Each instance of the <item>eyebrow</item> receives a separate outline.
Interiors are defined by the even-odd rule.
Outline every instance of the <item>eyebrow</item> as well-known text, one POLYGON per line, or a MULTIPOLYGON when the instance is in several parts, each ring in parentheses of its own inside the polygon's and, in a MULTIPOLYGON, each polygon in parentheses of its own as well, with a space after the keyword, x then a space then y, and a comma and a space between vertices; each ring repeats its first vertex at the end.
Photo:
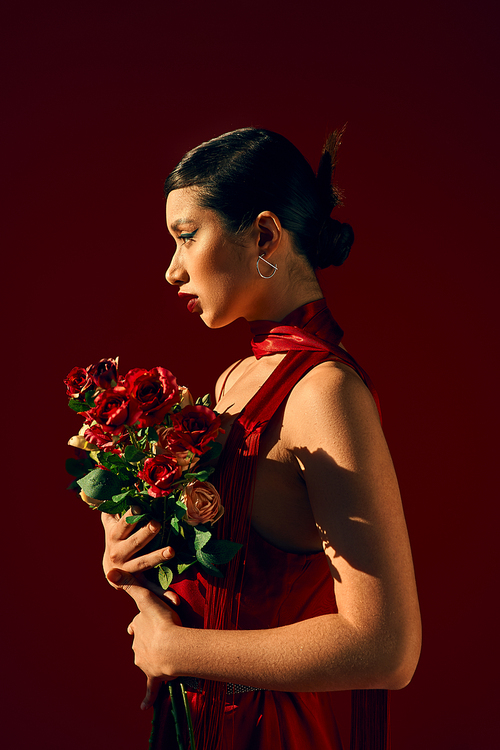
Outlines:
POLYGON ((181 225, 186 224, 193 224, 195 223, 193 219, 187 218, 180 218, 176 220, 170 225, 171 230, 174 231, 181 225))

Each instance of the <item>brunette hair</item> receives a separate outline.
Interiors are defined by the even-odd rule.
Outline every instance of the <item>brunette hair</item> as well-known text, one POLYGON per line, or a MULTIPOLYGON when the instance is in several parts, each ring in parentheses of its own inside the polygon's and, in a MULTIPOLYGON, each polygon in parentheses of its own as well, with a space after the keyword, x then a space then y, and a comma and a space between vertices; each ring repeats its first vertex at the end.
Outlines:
POLYGON ((180 188, 197 187, 201 206, 215 211, 221 219, 226 230, 234 236, 244 232, 261 211, 268 210, 277 215, 284 229, 292 234, 297 251, 307 258, 313 268, 325 268, 331 265, 341 265, 347 257, 355 236, 350 225, 330 218, 332 209, 341 203, 341 192, 332 182, 337 160, 337 153, 344 130, 334 131, 325 143, 317 175, 297 148, 283 136, 267 130, 251 128, 243 128, 225 134, 201 144, 187 153, 167 178, 164 185, 165 198, 172 191, 180 188))

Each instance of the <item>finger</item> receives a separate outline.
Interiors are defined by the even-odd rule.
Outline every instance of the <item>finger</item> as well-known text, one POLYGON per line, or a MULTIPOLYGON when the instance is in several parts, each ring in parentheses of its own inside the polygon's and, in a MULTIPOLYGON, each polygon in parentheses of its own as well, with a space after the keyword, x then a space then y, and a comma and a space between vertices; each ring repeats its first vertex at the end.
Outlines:
POLYGON ((157 596, 147 589, 139 585, 138 581, 128 572, 113 568, 108 572, 107 576, 108 580, 117 585, 118 588, 126 591, 134 600, 140 612, 147 607, 162 607, 166 606, 157 596))
POLYGON ((175 607, 179 606, 180 602, 180 598, 178 594, 174 591, 170 589, 162 592, 164 598, 167 598, 175 607))
POLYGON ((161 679, 155 677, 151 677, 147 676, 147 688, 145 697, 141 704, 141 710, 147 710, 153 705, 155 701, 162 683, 161 679))
POLYGON ((110 523, 105 526, 106 533, 112 541, 121 541, 131 538, 135 545, 139 543, 134 537, 140 538, 142 546, 156 535, 162 526, 158 521, 152 520, 147 524, 139 528, 133 523, 128 523, 126 520, 140 513, 137 513, 138 508, 133 507, 128 509, 124 515, 114 524, 110 523))
MULTIPOLYGON (((180 599, 172 590, 165 591, 159 584, 148 580, 142 573, 136 573, 134 576, 138 584, 149 590, 162 599, 167 598, 171 600, 167 604, 178 606, 180 599), (172 596, 167 596, 168 593, 172 596)), ((122 569, 128 571, 128 567, 124 566, 122 569)), ((113 588, 118 588, 114 584, 113 588)))
MULTIPOLYGON (((121 569, 122 569, 133 574, 140 573, 153 568, 167 560, 171 559, 176 555, 172 547, 168 547, 140 556, 127 561, 125 564, 121 565, 121 569)), ((119 560, 115 561, 119 564, 119 560)))

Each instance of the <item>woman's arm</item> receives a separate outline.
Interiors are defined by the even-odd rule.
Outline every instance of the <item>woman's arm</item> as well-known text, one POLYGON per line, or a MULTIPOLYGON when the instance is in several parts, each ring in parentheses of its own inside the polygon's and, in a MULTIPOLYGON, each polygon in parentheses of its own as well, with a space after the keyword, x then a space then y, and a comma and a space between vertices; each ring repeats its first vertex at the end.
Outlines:
POLYGON ((281 439, 296 458, 308 490, 310 502, 336 584, 338 613, 314 618, 275 629, 252 631, 228 631, 198 630, 179 627, 152 594, 131 586, 129 590, 142 612, 132 622, 136 662, 148 675, 163 678, 185 675, 288 691, 317 691, 363 688, 402 688, 410 681, 420 653, 420 619, 409 544, 395 475, 371 394, 353 371, 331 362, 316 368, 301 381, 288 398, 281 439))

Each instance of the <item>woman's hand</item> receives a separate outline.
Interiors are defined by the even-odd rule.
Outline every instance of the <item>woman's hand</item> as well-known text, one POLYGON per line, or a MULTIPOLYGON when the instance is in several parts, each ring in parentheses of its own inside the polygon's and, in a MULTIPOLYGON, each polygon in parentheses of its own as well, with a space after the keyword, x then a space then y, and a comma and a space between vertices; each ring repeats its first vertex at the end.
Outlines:
POLYGON ((134 574, 138 583, 161 596, 166 594, 160 586, 149 581, 140 573, 153 568, 157 565, 174 557, 174 550, 169 546, 144 555, 137 555, 156 535, 160 529, 160 524, 156 521, 151 521, 143 527, 138 529, 132 524, 127 523, 126 519, 133 514, 130 508, 123 517, 102 512, 101 517, 105 532, 105 550, 103 560, 103 569, 108 581, 114 588, 118 588, 108 577, 109 571, 113 568, 118 568, 123 571, 134 574))
MULTIPOLYGON (((125 590, 136 602, 139 612, 127 628, 127 632, 135 637, 132 646, 135 656, 135 663, 147 676, 147 688, 145 697, 141 705, 141 709, 145 710, 152 706, 155 700, 162 682, 173 678, 177 675, 169 673, 167 652, 172 650, 172 641, 175 636, 175 630, 182 626, 180 619, 176 612, 163 601, 149 591, 143 588, 133 576, 113 567, 107 574, 108 581, 116 588, 125 590)), ((164 596, 173 602, 177 604, 175 592, 166 591, 164 596)))

